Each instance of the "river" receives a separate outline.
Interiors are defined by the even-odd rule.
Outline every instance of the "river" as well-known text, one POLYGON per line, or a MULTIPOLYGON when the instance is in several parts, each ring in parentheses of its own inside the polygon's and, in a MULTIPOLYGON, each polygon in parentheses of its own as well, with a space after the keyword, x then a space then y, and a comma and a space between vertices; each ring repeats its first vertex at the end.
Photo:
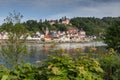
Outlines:
MULTIPOLYGON (((71 51, 77 48, 82 48, 80 49, 84 52, 88 52, 89 54, 89 48, 92 47, 97 47, 96 53, 101 53, 105 51, 104 45, 105 46, 107 45, 102 42, 85 42, 87 43, 83 42, 85 43, 56 43, 58 44, 52 43, 42 43, 44 44, 36 43, 26 43, 26 44, 28 48, 27 47, 28 51, 28 55, 24 57, 26 58, 22 59, 26 62, 28 62, 36 65, 36 62, 38 62, 46 59, 48 54, 49 54, 50 49, 51 50, 54 50, 58 48, 62 48, 63 49, 69 53, 70 53, 74 54, 75 53, 71 51)), ((3 62, 0 62, 1 63, 3 64, 5 62, 1 61, 3 62)))
POLYGON ((48 43, 43 44, 35 43, 29 43, 27 44, 28 48, 28 52, 29 54, 26 59, 26 61, 32 63, 32 64, 36 64, 36 61, 40 61, 46 59, 46 55, 47 55, 49 50, 52 50, 58 48, 66 49, 67 50, 75 48, 73 49, 78 48, 80 48, 84 50, 84 51, 88 49, 85 48, 92 47, 101 47, 97 50, 99 51, 103 51, 101 46, 105 46, 107 45, 102 42, 87 42, 85 43, 60 43, 53 45, 55 44, 46 44, 48 43))

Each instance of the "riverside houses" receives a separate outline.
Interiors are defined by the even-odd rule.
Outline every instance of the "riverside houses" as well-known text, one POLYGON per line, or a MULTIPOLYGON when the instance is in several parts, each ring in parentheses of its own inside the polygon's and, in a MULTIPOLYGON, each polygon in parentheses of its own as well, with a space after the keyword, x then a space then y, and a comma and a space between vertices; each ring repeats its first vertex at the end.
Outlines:
MULTIPOLYGON (((82 29, 79 30, 79 29, 71 25, 73 24, 70 23, 70 19, 65 17, 64 17, 58 21, 56 20, 50 20, 49 22, 51 26, 57 22, 58 22, 58 24, 70 25, 69 26, 67 31, 63 31, 49 30, 48 27, 46 27, 45 34, 43 34, 38 31, 35 33, 34 32, 31 36, 28 32, 28 35, 27 40, 30 41, 35 42, 33 41, 38 42, 45 42, 43 41, 48 42, 79 42, 90 41, 94 39, 93 36, 91 39, 91 36, 89 37, 86 36, 86 32, 82 29)), ((1 32, 0 35, 0 39, 8 39, 8 35, 10 35, 6 32, 1 32)))
POLYGON ((69 27, 67 31, 63 31, 63 32, 53 30, 49 32, 48 28, 46 29, 46 33, 44 39, 46 42, 79 42, 87 40, 86 36, 86 32, 83 30, 82 29, 80 30, 76 28, 71 26, 72 27, 69 27))
MULTIPOLYGON (((71 26, 72 27, 69 27, 67 31, 61 31, 63 32, 54 30, 49 31, 47 27, 46 30, 45 34, 41 34, 40 32, 36 32, 36 33, 32 35, 28 35, 27 40, 31 40, 39 42, 45 41, 46 42, 78 42, 89 41, 93 39, 88 39, 90 38, 86 37, 86 32, 82 29, 80 30, 76 28, 71 26)), ((0 39, 8 39, 8 33, 6 32, 1 32, 0 35, 0 39)))

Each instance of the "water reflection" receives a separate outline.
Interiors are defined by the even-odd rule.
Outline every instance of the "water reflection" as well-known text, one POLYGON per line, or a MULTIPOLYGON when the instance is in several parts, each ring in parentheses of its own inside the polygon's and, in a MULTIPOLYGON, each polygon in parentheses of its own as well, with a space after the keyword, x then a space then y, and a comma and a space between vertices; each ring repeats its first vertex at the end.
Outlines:
POLYGON ((95 47, 97 50, 94 51, 95 55, 96 53, 99 54, 105 53, 106 49, 105 51, 105 47, 102 46, 106 46, 104 43, 100 42, 91 42, 89 43, 61 43, 60 45, 60 43, 56 45, 52 44, 39 44, 31 43, 27 44, 28 46, 28 52, 29 54, 25 60, 28 62, 32 63, 33 64, 37 64, 35 63, 46 59, 47 58, 47 54, 48 54, 50 50, 53 50, 59 48, 65 49, 64 50, 65 53, 74 54, 75 53, 75 49, 77 48, 81 49, 81 52, 85 52, 90 53, 90 47, 95 47))
POLYGON ((32 44, 34 45, 28 45, 28 55, 26 59, 26 61, 32 63, 32 64, 36 64, 36 61, 40 61, 46 59, 46 53, 48 52, 45 52, 49 50, 44 50, 41 45, 40 43, 40 45, 36 44, 32 44))

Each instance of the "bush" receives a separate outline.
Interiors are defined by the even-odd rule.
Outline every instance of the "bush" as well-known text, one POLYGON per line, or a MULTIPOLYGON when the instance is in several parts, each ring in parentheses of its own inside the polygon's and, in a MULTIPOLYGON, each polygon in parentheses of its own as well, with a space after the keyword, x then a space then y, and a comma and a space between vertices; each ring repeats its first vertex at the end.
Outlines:
POLYGON ((48 60, 43 63, 40 68, 40 69, 42 72, 41 77, 43 78, 44 75, 44 79, 41 80, 82 80, 80 79, 89 80, 102 80, 102 75, 103 71, 100 67, 99 62, 94 59, 93 59, 86 57, 82 57, 82 56, 78 59, 77 55, 76 58, 72 57, 69 55, 64 53, 62 49, 59 49, 54 51, 53 50, 52 55, 50 55, 48 60))
POLYGON ((104 75, 104 79, 107 80, 120 80, 120 75, 119 77, 120 71, 120 56, 114 54, 110 54, 106 56, 101 59, 100 60, 101 68, 105 71, 104 75))
POLYGON ((2 67, 2 69, 0 71, 0 80, 38 80, 40 79, 36 79, 39 77, 35 77, 39 74, 39 70, 38 72, 37 67, 33 66, 28 63, 27 63, 23 65, 19 65, 16 69, 12 70, 8 69, 4 67, 2 67))
POLYGON ((100 65, 99 62, 95 59, 88 57, 90 56, 84 55, 80 55, 78 56, 79 53, 75 53, 77 54, 73 56, 68 55, 70 54, 65 54, 63 50, 61 49, 57 49, 59 50, 55 50, 51 51, 51 52, 47 60, 41 63, 38 67, 36 66, 31 65, 27 63, 22 65, 22 64, 17 67, 16 68, 11 70, 4 67, 1 67, 0 72, 0 79, 3 80, 103 80, 102 77, 103 71, 101 67, 100 69, 100 65))

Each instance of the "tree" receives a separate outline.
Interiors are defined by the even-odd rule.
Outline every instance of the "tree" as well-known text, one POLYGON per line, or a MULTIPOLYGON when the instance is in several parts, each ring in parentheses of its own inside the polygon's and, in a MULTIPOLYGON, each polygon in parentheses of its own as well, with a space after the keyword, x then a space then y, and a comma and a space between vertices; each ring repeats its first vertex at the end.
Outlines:
POLYGON ((39 25, 36 20, 28 20, 28 22, 27 20, 25 24, 24 22, 24 24, 27 30, 34 32, 37 32, 35 31, 39 30, 39 25))
POLYGON ((120 25, 119 21, 115 21, 117 22, 114 22, 112 26, 108 27, 105 34, 104 35, 104 41, 107 45, 108 48, 113 48, 116 52, 120 53, 120 33, 119 35, 120 31, 120 25))
POLYGON ((120 63, 120 57, 119 59, 120 56, 113 55, 109 54, 111 55, 105 56, 105 57, 100 59, 101 68, 105 71, 104 78, 104 80, 120 80, 119 73, 120 75, 120 66, 119 68, 120 64, 119 61, 120 63))
POLYGON ((12 14, 10 11, 9 16, 5 17, 7 18, 3 20, 7 22, 8 23, 12 23, 10 22, 15 23, 20 23, 20 22, 23 17, 24 16, 19 13, 21 12, 17 13, 16 13, 15 9, 12 14))
POLYGON ((0 56, 2 61, 5 62, 5 66, 11 67, 12 68, 17 67, 19 63, 21 63, 23 59, 22 59, 24 56, 26 52, 26 47, 24 43, 26 42, 27 32, 27 31, 23 25, 18 22, 21 20, 21 16, 19 12, 18 14, 16 13, 10 13, 9 18, 12 19, 10 22, 8 18, 6 18, 6 23, 4 25, 3 24, 1 28, 2 32, 8 33, 7 34, 8 39, 7 39, 3 42, 6 44, 1 44, 2 48, 1 46, 1 52, 0 56), (14 19, 11 18, 15 17, 14 18, 14 19))

